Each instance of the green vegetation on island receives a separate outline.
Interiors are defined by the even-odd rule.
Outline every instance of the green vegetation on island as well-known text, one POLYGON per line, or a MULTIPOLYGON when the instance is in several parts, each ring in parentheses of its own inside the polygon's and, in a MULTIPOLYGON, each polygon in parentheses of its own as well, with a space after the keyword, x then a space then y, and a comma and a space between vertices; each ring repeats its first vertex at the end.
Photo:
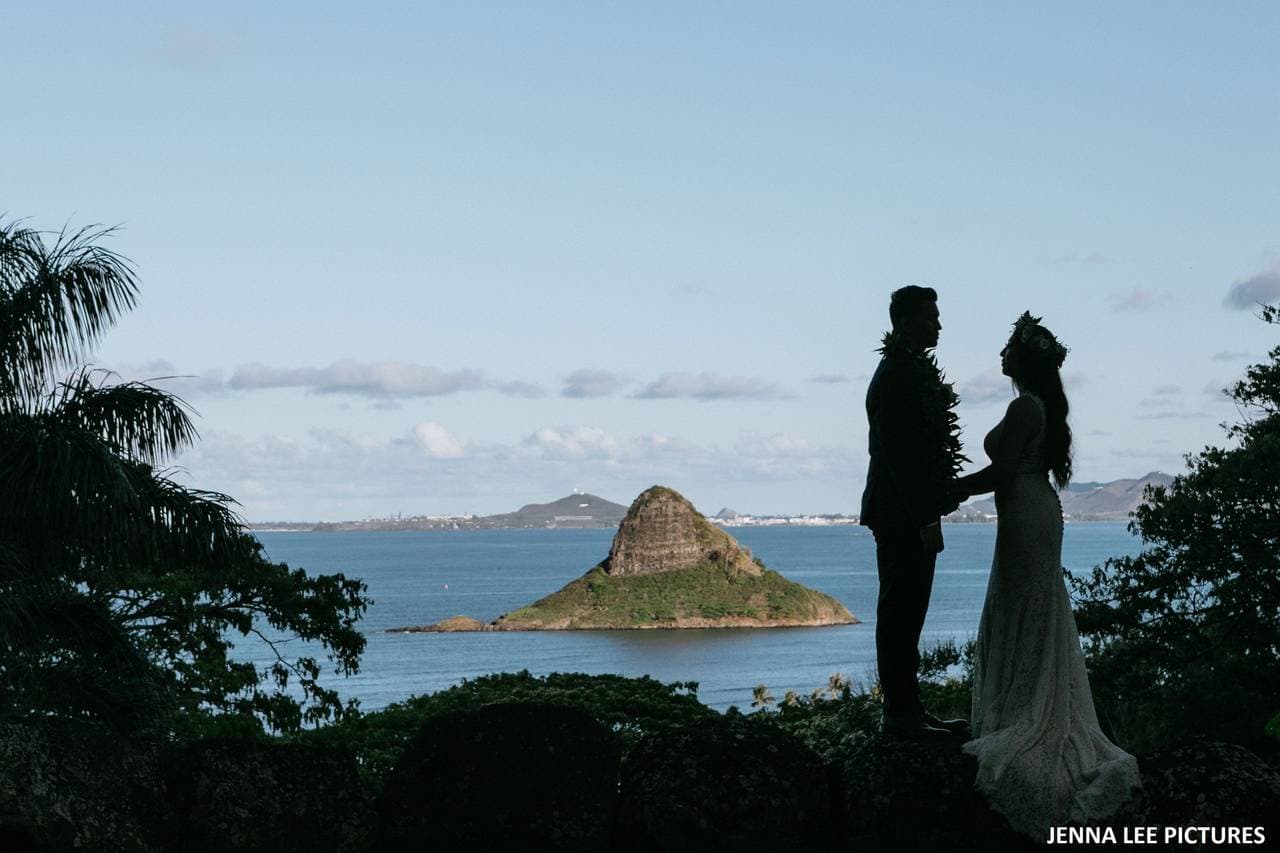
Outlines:
POLYGON ((585 629, 716 627, 728 621, 738 625, 799 625, 836 623, 847 610, 833 597, 793 582, 766 568, 757 575, 737 573, 721 565, 707 564, 656 574, 614 578, 600 565, 558 591, 500 618, 495 624, 499 630, 548 628, 585 629))
POLYGON ((558 591, 486 624, 462 615, 419 628, 398 628, 393 631, 690 629, 694 628, 815 626, 856 623, 854 616, 835 598, 800 585, 767 568, 725 532, 697 512, 687 500, 670 488, 655 485, 636 498, 621 522, 607 559, 558 591))

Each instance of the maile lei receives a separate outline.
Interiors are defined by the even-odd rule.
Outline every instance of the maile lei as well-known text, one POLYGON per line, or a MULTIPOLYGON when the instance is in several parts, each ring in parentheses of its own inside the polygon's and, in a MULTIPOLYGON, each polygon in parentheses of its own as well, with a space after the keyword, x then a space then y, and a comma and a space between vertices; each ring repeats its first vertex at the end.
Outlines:
POLYGON ((910 347, 899 333, 886 332, 879 353, 907 366, 911 373, 911 380, 921 403, 923 451, 928 461, 928 492, 935 496, 939 516, 948 514, 958 507, 954 485, 965 463, 970 461, 962 452, 961 431, 955 409, 960 401, 952 383, 947 382, 932 353, 910 347))

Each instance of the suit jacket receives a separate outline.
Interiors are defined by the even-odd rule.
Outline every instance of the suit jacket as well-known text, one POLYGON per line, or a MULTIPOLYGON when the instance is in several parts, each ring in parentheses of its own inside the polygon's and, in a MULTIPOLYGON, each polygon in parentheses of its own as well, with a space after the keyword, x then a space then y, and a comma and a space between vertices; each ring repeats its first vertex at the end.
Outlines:
POLYGON ((930 456, 923 430, 922 401, 908 365, 899 359, 883 357, 868 387, 866 409, 869 426, 869 465, 859 523, 877 530, 900 530, 916 529, 938 521, 941 496, 934 494, 930 456))

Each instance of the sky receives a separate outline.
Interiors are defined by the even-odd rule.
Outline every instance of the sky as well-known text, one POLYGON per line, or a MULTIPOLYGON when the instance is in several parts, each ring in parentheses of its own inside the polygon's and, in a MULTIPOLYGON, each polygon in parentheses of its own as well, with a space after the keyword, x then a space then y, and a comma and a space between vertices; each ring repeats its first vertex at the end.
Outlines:
POLYGON ((342 520, 391 515, 497 513, 582 490, 625 504, 655 482, 677 489, 704 512, 857 513, 866 469, 865 395, 893 288, 912 283, 937 288, 943 328, 936 356, 959 393, 968 456, 985 463, 980 443, 1014 394, 997 356, 1018 314, 1030 309, 1072 349, 1063 369, 1072 409, 1077 480, 1102 481, 1184 469, 1184 454, 1225 442, 1220 425, 1241 415, 1221 391, 1276 344, 1276 331, 1256 318, 1257 302, 1280 300, 1280 66, 1274 53, 1280 6, 1273 3, 476 3, 22 4, 6 11, 0 42, 8 71, 0 149, 0 214, 38 228, 119 226, 103 243, 134 262, 140 301, 99 344, 91 362, 123 380, 154 379, 197 411, 201 441, 170 463, 178 482, 235 496, 247 520, 342 520))

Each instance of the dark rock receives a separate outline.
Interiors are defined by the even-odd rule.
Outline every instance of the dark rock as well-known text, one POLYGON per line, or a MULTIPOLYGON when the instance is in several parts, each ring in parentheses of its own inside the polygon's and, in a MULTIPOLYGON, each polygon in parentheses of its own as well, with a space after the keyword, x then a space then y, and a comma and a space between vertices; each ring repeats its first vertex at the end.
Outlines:
POLYGON ((818 756, 791 734, 750 722, 716 718, 643 738, 624 760, 617 835, 618 849, 651 850, 743 850, 775 848, 800 851, 828 849, 832 839, 829 790, 823 765, 818 756))
POLYGON ((1210 741, 1198 741, 1170 746, 1138 758, 1144 786, 1144 795, 1137 809, 1136 822, 1142 825, 1175 826, 1268 827, 1267 839, 1280 838, 1280 772, 1240 746, 1210 741))
POLYGON ((560 706, 531 703, 502 703, 428 719, 387 779, 379 806, 378 851, 435 851, 464 846, 478 850, 607 850, 616 799, 620 748, 618 736, 586 713, 560 706))
POLYGON ((372 830, 372 804, 365 798, 354 759, 349 753, 322 747, 216 738, 175 746, 168 755, 171 803, 175 818, 172 849, 186 853, 197 851, 335 851, 365 850, 372 830))
POLYGON ((164 787, 157 773, 157 747, 132 741, 90 722, 53 719, 0 725, 0 849, 57 851, 69 849, 151 851, 160 850, 166 811, 164 787))
POLYGON ((961 750, 959 738, 920 742, 884 735, 866 739, 845 762, 843 773, 846 830, 844 842, 848 850, 1035 850, 1031 840, 1012 831, 1002 816, 993 811, 974 786, 977 773, 976 759, 961 750))

